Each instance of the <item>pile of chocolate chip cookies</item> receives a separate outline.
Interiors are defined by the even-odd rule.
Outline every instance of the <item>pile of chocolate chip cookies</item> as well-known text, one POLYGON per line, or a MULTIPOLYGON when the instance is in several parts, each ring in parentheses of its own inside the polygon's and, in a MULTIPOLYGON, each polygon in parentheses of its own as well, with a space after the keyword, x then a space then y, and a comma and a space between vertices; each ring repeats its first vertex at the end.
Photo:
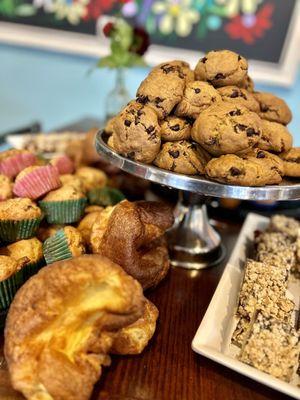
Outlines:
POLYGON ((118 153, 133 160, 148 164, 152 163, 158 167, 178 173, 190 175, 205 175, 214 180, 230 184, 252 186, 261 186, 280 183, 283 176, 300 177, 300 148, 292 148, 293 139, 286 126, 291 121, 292 115, 285 101, 272 94, 254 91, 254 84, 248 73, 248 64, 245 58, 229 50, 221 50, 208 52, 198 63, 194 72, 186 62, 177 60, 161 64, 154 68, 139 86, 136 99, 132 101, 115 117, 107 125, 105 130, 110 136, 107 144, 118 153))

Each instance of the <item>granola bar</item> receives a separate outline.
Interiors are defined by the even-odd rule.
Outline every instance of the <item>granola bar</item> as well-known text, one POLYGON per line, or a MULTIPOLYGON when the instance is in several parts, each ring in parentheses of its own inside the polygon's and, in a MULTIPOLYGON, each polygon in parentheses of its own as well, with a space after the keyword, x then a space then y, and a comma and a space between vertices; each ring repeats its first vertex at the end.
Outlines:
POLYGON ((245 266, 245 274, 239 297, 237 313, 240 316, 244 316, 250 320, 256 309, 264 308, 269 315, 278 313, 281 306, 278 304, 279 299, 284 299, 286 292, 288 274, 286 270, 282 268, 278 268, 275 266, 248 259, 245 266))
POLYGON ((291 380, 296 365, 297 366, 300 348, 299 343, 299 336, 294 328, 289 324, 282 322, 275 318, 265 316, 259 313, 256 318, 249 332, 249 334, 241 351, 239 358, 242 361, 258 369, 288 382, 291 380))
POLYGON ((281 232, 263 232, 256 236, 255 242, 257 253, 262 252, 273 253, 277 253, 287 249, 296 241, 286 234, 281 232))
POLYGON ((278 214, 271 217, 270 223, 268 229, 269 231, 274 232, 281 232, 286 234, 292 238, 296 239, 300 232, 300 222, 293 218, 278 214))
POLYGON ((260 302, 250 315, 246 317, 244 316, 240 317, 237 325, 232 337, 232 343, 239 347, 242 347, 244 341, 247 336, 248 331, 251 326, 253 318, 255 318, 258 311, 266 317, 270 316, 276 318, 281 321, 287 323, 292 324, 292 320, 293 314, 295 307, 295 303, 291 300, 284 297, 280 297, 274 301, 270 302, 268 297, 265 302, 260 302))

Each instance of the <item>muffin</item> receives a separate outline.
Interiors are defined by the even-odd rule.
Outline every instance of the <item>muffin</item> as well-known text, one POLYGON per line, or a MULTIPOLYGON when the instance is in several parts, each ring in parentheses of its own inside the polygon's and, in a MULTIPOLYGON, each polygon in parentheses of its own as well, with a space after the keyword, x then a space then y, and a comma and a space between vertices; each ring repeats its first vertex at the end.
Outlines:
POLYGON ((84 242, 87 247, 90 247, 90 239, 93 225, 97 220, 101 219, 101 216, 103 209, 100 211, 95 211, 87 213, 79 223, 77 227, 78 230, 81 234, 84 242))
POLYGON ((30 238, 34 236, 39 226, 43 216, 41 210, 31 199, 25 198, 15 198, 0 202, 0 238, 6 242, 14 242, 18 240, 30 238))
POLYGON ((13 183, 11 181, 6 175, 0 174, 0 201, 5 200, 12 198, 13 183))
POLYGON ((37 238, 42 242, 43 242, 51 236, 53 236, 56 232, 64 227, 64 225, 55 224, 51 225, 46 224, 42 224, 39 228, 36 234, 37 238))
POLYGON ((30 239, 22 240, 18 241, 7 246, 1 249, 1 254, 3 254, 13 258, 15 260, 22 263, 22 270, 23 282, 29 278, 36 273, 44 264, 44 260, 42 247, 42 243, 36 237, 30 239), (26 260, 23 259, 26 258, 26 260))
POLYGON ((37 199, 48 193, 50 191, 56 189, 61 186, 58 172, 56 168, 51 165, 46 165, 44 166, 33 166, 26 168, 21 172, 20 172, 16 178, 13 190, 14 194, 19 197, 27 197, 31 199, 37 199))
POLYGON ((59 176, 63 187, 68 185, 73 187, 77 190, 84 192, 84 189, 83 180, 79 177, 75 175, 69 174, 64 174, 59 176))
POLYGON ((54 158, 50 161, 50 164, 54 166, 58 171, 58 172, 60 175, 67 174, 72 174, 74 171, 75 166, 74 165, 73 161, 66 155, 61 155, 54 158))
POLYGON ((54 235, 50 237, 44 242, 43 247, 44 258, 45 258, 47 265, 57 261, 74 257, 77 257, 85 253, 85 248, 84 241, 81 234, 78 229, 71 226, 67 226, 62 229, 58 230, 54 235))
MULTIPOLYGON (((0 255, 0 311, 4 311, 7 310, 14 297, 15 294, 22 283, 22 276, 20 272, 21 267, 19 263, 13 258, 5 255, 0 255)), ((0 325, 2 325, 4 321, 0 321, 0 325)))
POLYGON ((37 160, 36 156, 32 153, 26 150, 11 149, 0 153, 0 174, 5 175, 10 178, 13 178, 21 172, 25 168, 35 164, 37 160))
POLYGON ((91 167, 84 166, 79 168, 78 168, 75 173, 75 177, 76 176, 81 179, 84 191, 88 191, 94 188, 101 188, 105 186, 107 182, 107 178, 106 174, 102 171, 98 169, 91 167))
POLYGON ((84 211, 85 213, 86 214, 91 213, 97 211, 102 211, 105 209, 101 206, 95 205, 90 205, 86 207, 84 211))
POLYGON ((66 185, 56 190, 49 192, 39 203, 40 207, 44 211, 48 224, 65 224, 77 222, 83 215, 87 200, 83 193, 71 186, 66 185))
POLYGON ((103 188, 96 188, 89 191, 88 194, 89 203, 92 205, 97 205, 106 207, 107 206, 111 206, 116 204, 125 199, 125 197, 122 192, 115 188, 105 187, 103 188))

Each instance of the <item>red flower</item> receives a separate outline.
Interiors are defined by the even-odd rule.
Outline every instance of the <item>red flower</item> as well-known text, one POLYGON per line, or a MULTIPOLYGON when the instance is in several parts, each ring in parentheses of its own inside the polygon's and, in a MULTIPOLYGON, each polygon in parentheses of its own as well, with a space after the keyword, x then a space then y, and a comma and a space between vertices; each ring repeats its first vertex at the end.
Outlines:
POLYGON ((85 16, 82 18, 86 21, 93 20, 97 20, 99 16, 108 11, 112 9, 115 4, 118 3, 118 0, 90 0, 87 6, 87 12, 85 16))
POLYGON ((147 50, 150 44, 150 41, 148 33, 141 27, 134 27, 133 32, 133 42, 130 48, 130 51, 142 56, 147 50))
POLYGON ((226 25, 224 29, 232 39, 239 39, 243 40, 246 44, 251 45, 255 43, 259 39, 264 36, 265 31, 266 31, 272 27, 272 23, 271 18, 274 11, 274 5, 270 3, 267 3, 258 11, 256 15, 239 15, 235 17, 226 25))
POLYGON ((114 28, 114 24, 112 22, 108 22, 103 28, 103 32, 106 37, 109 37, 114 28))

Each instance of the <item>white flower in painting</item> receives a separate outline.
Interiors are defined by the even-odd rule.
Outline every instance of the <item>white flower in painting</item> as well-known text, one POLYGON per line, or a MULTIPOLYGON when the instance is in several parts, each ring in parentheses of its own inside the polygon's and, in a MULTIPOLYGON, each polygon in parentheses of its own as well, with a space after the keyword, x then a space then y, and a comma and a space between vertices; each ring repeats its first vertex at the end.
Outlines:
POLYGON ((171 34, 174 30, 178 36, 183 37, 188 36, 191 32, 194 24, 198 22, 200 18, 200 13, 192 7, 192 0, 167 0, 161 1, 159 0, 154 3, 152 7, 153 13, 161 17, 160 18, 158 24, 159 29, 162 34, 166 35, 171 34))
POLYGON ((67 19, 71 24, 75 25, 79 23, 82 18, 86 15, 87 9, 86 7, 90 0, 52 0, 53 2, 52 7, 52 11, 55 15, 57 19, 67 19))
POLYGON ((52 10, 53 0, 33 0, 33 6, 36 8, 42 8, 47 12, 52 12, 52 10))

